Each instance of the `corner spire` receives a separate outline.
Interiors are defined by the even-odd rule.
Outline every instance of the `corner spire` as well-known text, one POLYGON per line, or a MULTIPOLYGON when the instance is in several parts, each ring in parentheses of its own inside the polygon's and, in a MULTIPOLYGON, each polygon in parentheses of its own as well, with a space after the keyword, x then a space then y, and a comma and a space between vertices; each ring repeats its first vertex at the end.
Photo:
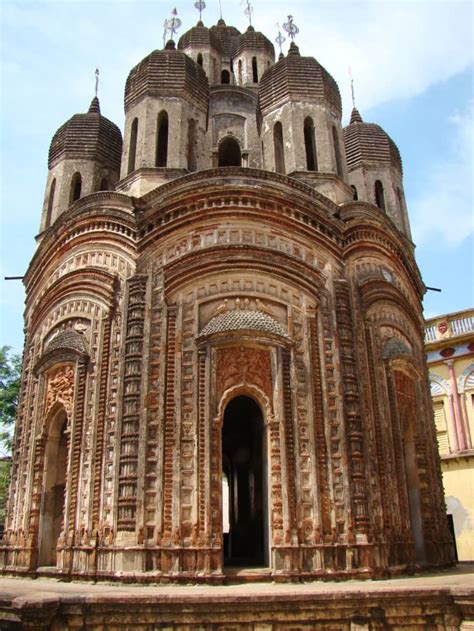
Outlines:
POLYGON ((364 121, 363 120, 358 110, 354 107, 352 111, 350 120, 350 124, 357 123, 361 123, 364 121))
POLYGON ((97 96, 95 96, 92 100, 89 107, 88 113, 93 113, 100 114, 100 105, 99 100, 97 96))

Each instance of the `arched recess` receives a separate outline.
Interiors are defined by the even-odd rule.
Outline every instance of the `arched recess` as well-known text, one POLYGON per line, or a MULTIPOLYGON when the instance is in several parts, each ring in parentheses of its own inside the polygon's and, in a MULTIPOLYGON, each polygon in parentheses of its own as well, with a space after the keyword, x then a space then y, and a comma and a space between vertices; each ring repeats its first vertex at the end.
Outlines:
POLYGON ((168 113, 163 109, 158 115, 157 120, 156 149, 156 154, 155 165, 158 167, 166 167, 168 160, 168 149, 169 127, 168 113))
POLYGON ((138 139, 138 118, 134 118, 131 125, 129 146, 128 163, 127 174, 128 174, 135 170, 136 164, 137 141, 138 139))
POLYGON ((307 116, 304 121, 304 135, 306 158, 306 165, 308 171, 318 171, 317 160, 316 146, 315 135, 315 130, 313 121, 312 117, 307 116))
POLYGON ((51 184, 49 193, 47 211, 45 226, 46 229, 50 226, 52 217, 52 213, 54 201, 56 185, 56 179, 54 178, 51 184))
POLYGON ((242 159, 240 146, 237 140, 231 136, 227 136, 220 142, 218 150, 218 167, 237 166, 241 166, 242 159))
POLYGON ((282 123, 278 121, 275 124, 273 128, 274 160, 275 158, 275 171, 278 173, 286 173, 284 150, 283 137, 282 123))
POLYGON ((267 544, 268 538, 268 497, 266 480, 268 476, 267 453, 263 415, 262 409, 253 398, 245 394, 239 394, 229 401, 224 409, 221 437, 222 459, 222 500, 224 555, 224 565, 233 566, 260 566, 268 564, 267 544))
POLYGON ((82 190, 82 178, 80 172, 75 172, 71 180, 70 191, 70 204, 80 199, 82 190))
POLYGON ((41 506, 39 534, 39 549, 38 566, 57 566, 57 547, 65 516, 65 494, 69 456, 69 449, 67 433, 68 417, 64 405, 57 403, 53 407, 46 422, 43 480, 43 488, 41 506))
POLYGON ((374 186, 374 193, 376 206, 382 210, 386 210, 385 201, 384 188, 382 183, 380 180, 376 180, 374 186))
POLYGON ((224 84, 230 84, 230 74, 228 70, 225 69, 221 71, 221 83, 224 84))
POLYGON ((253 83, 258 83, 258 72, 257 59, 254 55, 252 58, 252 73, 253 83))
POLYGON ((188 123, 188 132, 187 155, 188 167, 189 171, 196 171, 197 167, 197 135, 196 131, 197 125, 195 119, 191 118, 188 123))
POLYGON ((425 548, 421 502, 421 489, 420 474, 417 459, 417 421, 419 413, 419 405, 416 394, 416 387, 413 375, 400 369, 400 367, 395 367, 393 374, 397 410, 402 436, 403 458, 409 516, 414 542, 416 560, 421 561, 425 560, 425 548))

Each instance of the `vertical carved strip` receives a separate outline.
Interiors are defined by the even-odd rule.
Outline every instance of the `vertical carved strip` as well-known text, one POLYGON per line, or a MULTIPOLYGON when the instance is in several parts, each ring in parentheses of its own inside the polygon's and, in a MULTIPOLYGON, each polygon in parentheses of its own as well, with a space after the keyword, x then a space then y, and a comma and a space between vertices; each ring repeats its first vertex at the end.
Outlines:
POLYGON ((169 538, 172 532, 173 502, 173 475, 175 452, 175 383, 176 361, 176 308, 168 308, 167 336, 166 371, 165 396, 164 434, 163 441, 164 464, 163 469, 163 538, 169 538))
POLYGON ((296 512, 296 495, 295 478, 296 474, 295 465, 295 444, 293 424, 293 417, 292 394, 290 364, 290 353, 286 348, 282 352, 282 368, 283 390, 284 421, 285 425, 286 471, 288 499, 289 519, 289 525, 290 529, 295 529, 297 525, 296 512))
POLYGON ((198 531, 200 535, 205 534, 206 526, 206 431, 205 397, 206 393, 205 373, 206 361, 206 355, 204 350, 200 349, 198 356, 198 531))
POLYGON ((135 532, 136 524, 138 467, 138 449, 140 422, 140 408, 143 347, 147 276, 138 275, 129 280, 129 293, 125 345, 125 358, 122 417, 120 440, 120 450, 118 488, 118 509, 117 530, 135 532))
POLYGON ((99 522, 100 500, 102 480, 102 471, 104 444, 104 435, 106 408, 106 402, 108 383, 111 334, 111 316, 106 319, 104 327, 103 348, 99 381, 99 394, 95 454, 93 489, 92 524, 94 528, 99 522))
POLYGON ((366 482, 366 475, 364 459, 363 434, 360 409, 357 368, 354 355, 355 349, 351 308, 350 295, 346 281, 336 281, 335 285, 336 301, 336 315, 340 346, 341 369, 344 389, 343 397, 346 426, 346 441, 348 453, 354 526, 360 533, 366 533, 369 526, 369 521, 366 482))
POLYGON ((310 334, 310 350, 312 378, 314 425, 316 453, 318 472, 319 495, 321 512, 321 526, 323 535, 331 533, 331 510, 330 501, 328 471, 328 455, 325 435, 323 406, 322 401, 322 391, 318 335, 318 326, 316 317, 312 316, 309 320, 310 334))
POLYGON ((83 424, 84 418, 86 378, 87 368, 85 362, 78 362, 76 378, 77 389, 73 416, 74 428, 71 438, 70 447, 72 451, 70 458, 70 471, 69 475, 70 485, 70 498, 68 515, 65 515, 64 522, 64 527, 66 531, 74 531, 77 503, 79 490, 80 470, 80 464, 82 445, 83 424))

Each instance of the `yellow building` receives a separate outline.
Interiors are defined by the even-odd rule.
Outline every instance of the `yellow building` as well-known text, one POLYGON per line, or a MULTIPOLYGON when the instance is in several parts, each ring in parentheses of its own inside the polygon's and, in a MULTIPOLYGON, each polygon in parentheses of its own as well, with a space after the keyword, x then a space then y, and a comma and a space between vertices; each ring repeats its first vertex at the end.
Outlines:
POLYGON ((474 309, 471 309, 426 320, 426 348, 431 390, 440 455, 448 516, 454 529, 458 557, 460 561, 474 560, 474 450, 473 446, 474 434, 474 309))

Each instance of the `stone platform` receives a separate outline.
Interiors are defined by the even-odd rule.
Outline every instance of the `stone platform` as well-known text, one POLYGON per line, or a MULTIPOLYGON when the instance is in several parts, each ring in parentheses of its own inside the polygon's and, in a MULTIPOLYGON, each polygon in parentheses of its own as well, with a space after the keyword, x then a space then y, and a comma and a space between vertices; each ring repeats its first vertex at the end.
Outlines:
POLYGON ((65 629, 96 631, 112 631, 128 629, 182 631, 238 631, 346 631, 414 629, 434 631, 474 630, 474 564, 461 564, 447 570, 410 577, 372 581, 322 582, 295 584, 250 583, 224 586, 128 585, 62 582, 48 578, 33 579, 2 577, 0 581, 0 631, 29 629, 59 631, 65 629))

